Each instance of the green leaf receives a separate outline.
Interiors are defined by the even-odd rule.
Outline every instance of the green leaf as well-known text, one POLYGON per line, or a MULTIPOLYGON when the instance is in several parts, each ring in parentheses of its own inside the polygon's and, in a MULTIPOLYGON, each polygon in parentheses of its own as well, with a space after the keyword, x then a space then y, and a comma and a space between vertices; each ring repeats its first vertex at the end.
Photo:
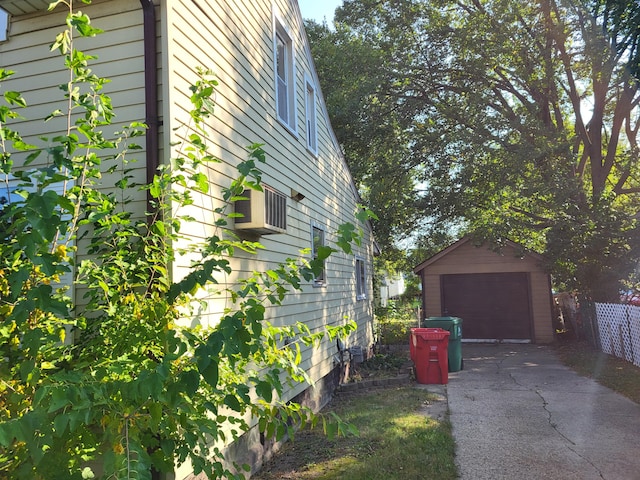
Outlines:
POLYGON ((217 387, 218 382, 219 378, 219 370, 217 362, 211 361, 206 367, 201 369, 199 364, 199 369, 200 373, 204 379, 209 385, 213 387, 217 387))
POLYGON ((53 11, 58 5, 62 3, 66 3, 66 0, 52 0, 54 1, 50 1, 47 10, 49 11, 53 11))
POLYGON ((26 102, 22 96, 19 92, 12 91, 8 91, 4 93, 4 97, 5 99, 9 104, 16 105, 23 107, 27 106, 26 102))
POLYGON ((336 252, 336 250, 328 246, 319 246, 316 251, 316 258, 319 260, 324 260, 328 258, 329 258, 332 253, 336 252))
POLYGON ((180 382, 184 387, 184 391, 187 396, 191 397, 197 392, 199 385, 200 380, 200 376, 197 371, 193 370, 187 370, 180 375, 180 382))
POLYGON ((98 34, 103 33, 103 30, 90 26, 90 18, 85 14, 80 13, 82 12, 78 12, 71 15, 67 20, 68 25, 76 28, 80 35, 84 37, 92 37, 98 34))
POLYGON ((54 419, 53 423, 56 435, 56 436, 61 437, 63 436, 68 426, 69 422, 69 416, 65 413, 57 415, 54 419))
POLYGON ((154 424, 154 425, 158 425, 161 421, 163 417, 163 408, 161 403, 157 402, 152 402, 148 407, 150 416, 154 424))
POLYGON ((224 397, 224 402, 223 400, 224 405, 225 405, 234 411, 238 412, 242 412, 242 408, 240 403, 236 396, 234 395, 229 394, 224 397))
POLYGON ((196 188, 201 192, 206 193, 209 191, 209 183, 208 178, 205 174, 201 173, 197 173, 193 175, 192 179, 195 183, 196 184, 196 188))
POLYGON ((269 404, 272 400, 273 389, 271 383, 267 381, 260 381, 255 385, 256 394, 263 398, 269 404))
POLYGON ((324 418, 323 419, 323 430, 325 434, 329 440, 333 440, 338 434, 338 426, 337 422, 333 421, 330 421, 324 418))
POLYGON ((51 397, 51 401, 48 408, 47 413, 51 413, 60 409, 68 405, 72 405, 72 397, 71 392, 64 387, 58 387, 53 390, 51 397))
POLYGON ((4 421, 0 423, 0 445, 6 447, 10 447, 12 444, 15 437, 16 439, 16 431, 17 423, 16 418, 12 420, 4 421))

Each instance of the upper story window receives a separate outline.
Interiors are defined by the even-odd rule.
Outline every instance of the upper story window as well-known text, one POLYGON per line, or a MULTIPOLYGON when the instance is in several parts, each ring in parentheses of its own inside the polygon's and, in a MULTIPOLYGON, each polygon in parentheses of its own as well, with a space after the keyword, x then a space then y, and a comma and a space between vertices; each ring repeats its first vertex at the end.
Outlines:
MULTIPOLYGON (((325 246, 325 232, 323 228, 317 225, 312 224, 312 239, 311 237, 312 245, 312 252, 314 260, 318 259, 318 258, 323 256, 323 252, 320 252, 321 248, 325 246)), ((323 258, 322 263, 322 268, 319 274, 316 275, 313 282, 314 286, 322 286, 326 284, 326 276, 325 261, 323 258)))
POLYGON ((295 78, 294 57, 293 40, 282 22, 276 17, 274 17, 274 51, 275 63, 274 67, 275 73, 276 102, 277 116, 279 120, 289 129, 294 132, 296 131, 295 98, 295 78))
POLYGON ((305 79, 305 101, 306 123, 306 131, 307 147, 312 153, 317 154, 318 150, 317 139, 316 101, 316 90, 314 85, 307 76, 305 79))
POLYGON ((367 298, 366 291, 367 283, 366 272, 366 268, 364 259, 360 258, 356 258, 356 298, 359 300, 367 298))

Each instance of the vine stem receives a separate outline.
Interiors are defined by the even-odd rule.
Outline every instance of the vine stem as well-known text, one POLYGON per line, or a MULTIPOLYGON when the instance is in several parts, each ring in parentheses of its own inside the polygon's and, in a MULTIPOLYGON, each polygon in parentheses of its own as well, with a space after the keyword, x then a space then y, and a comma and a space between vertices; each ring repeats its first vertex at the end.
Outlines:
POLYGON ((131 479, 131 456, 129 440, 129 418, 125 416, 125 426, 124 424, 125 432, 125 447, 126 451, 127 471, 127 479, 131 479))

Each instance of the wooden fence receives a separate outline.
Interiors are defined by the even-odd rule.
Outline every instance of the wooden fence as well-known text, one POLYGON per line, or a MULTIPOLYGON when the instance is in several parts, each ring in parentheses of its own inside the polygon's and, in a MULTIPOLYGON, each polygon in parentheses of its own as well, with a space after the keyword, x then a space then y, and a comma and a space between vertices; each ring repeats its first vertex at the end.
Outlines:
POLYGON ((622 358, 640 367, 640 306, 617 304, 611 304, 595 303, 595 309, 599 339, 599 344, 603 352, 622 358))

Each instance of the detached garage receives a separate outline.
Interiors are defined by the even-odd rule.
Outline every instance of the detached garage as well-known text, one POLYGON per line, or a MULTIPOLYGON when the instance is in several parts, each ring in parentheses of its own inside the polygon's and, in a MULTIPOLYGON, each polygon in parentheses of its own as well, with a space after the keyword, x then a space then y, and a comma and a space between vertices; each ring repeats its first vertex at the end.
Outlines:
POLYGON ((423 313, 425 317, 446 316, 455 316, 463 319, 463 340, 547 343, 554 341, 552 322, 552 297, 550 277, 543 269, 541 256, 534 253, 524 253, 522 248, 513 242, 508 242, 499 253, 491 250, 485 246, 475 246, 470 237, 465 237, 417 266, 413 271, 421 277, 423 313))

